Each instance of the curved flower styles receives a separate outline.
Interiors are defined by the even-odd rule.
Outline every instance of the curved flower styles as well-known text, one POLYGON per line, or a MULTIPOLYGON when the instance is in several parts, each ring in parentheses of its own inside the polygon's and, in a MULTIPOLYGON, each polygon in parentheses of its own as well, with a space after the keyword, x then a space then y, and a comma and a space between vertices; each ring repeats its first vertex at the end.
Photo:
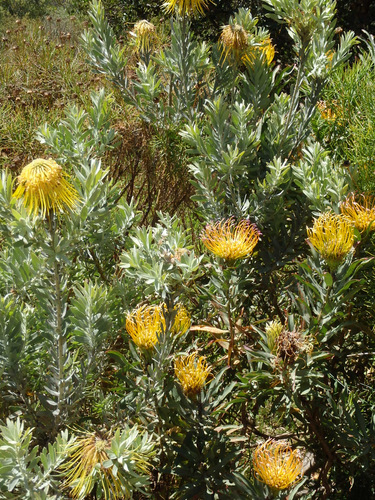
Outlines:
POLYGON ((239 259, 249 256, 253 251, 259 240, 261 234, 255 225, 246 220, 242 220, 236 226, 233 217, 229 219, 220 221, 213 225, 207 225, 201 236, 202 241, 209 250, 217 256, 229 261, 233 261, 239 259))
POLYGON ((249 44, 249 33, 239 24, 235 23, 223 27, 219 40, 222 48, 222 56, 223 60, 230 59, 245 63, 252 65, 258 53, 263 53, 266 59, 267 64, 270 65, 274 59, 275 49, 269 37, 265 38, 260 42, 256 42, 253 36, 251 36, 251 41, 249 44))
POLYGON ((351 223, 361 232, 365 232, 372 222, 371 231, 375 231, 375 200, 373 196, 363 194, 356 197, 355 194, 350 194, 347 198, 341 205, 340 208, 341 212, 345 218, 351 223))
POLYGON ((200 392, 206 383, 206 380, 211 370, 211 369, 207 364, 204 357, 199 357, 197 360, 197 353, 192 354, 181 358, 175 361, 175 373, 180 383, 185 394, 189 397, 194 397, 200 392))
POLYGON ((37 215, 40 209, 42 217, 45 217, 47 213, 51 210, 55 213, 59 211, 66 211, 73 208, 77 203, 79 199, 78 193, 67 180, 61 166, 51 159, 36 159, 24 167, 21 173, 18 177, 18 186, 13 196, 18 199, 23 198, 23 203, 30 213, 37 215))
POLYGON ((312 228, 307 228, 308 238, 313 247, 319 252, 321 256, 332 270, 336 269, 353 247, 354 241, 354 236, 353 225, 346 220, 343 216, 328 212, 315 219, 314 223, 312 228))
POLYGON ((145 53, 150 51, 151 46, 153 42, 156 38, 156 29, 154 25, 146 20, 141 20, 136 22, 134 26, 132 34, 135 38, 137 47, 139 52, 145 53))
POLYGON ((277 340, 280 335, 284 329, 284 328, 280 320, 276 319, 267 323, 265 329, 268 347, 272 353, 276 354, 276 348, 277 340))
POLYGON ((228 58, 233 57, 237 60, 241 60, 243 57, 248 46, 248 34, 244 28, 240 25, 236 23, 224 26, 221 33, 219 41, 222 47, 222 56, 224 60, 228 58))
POLYGON ((263 42, 257 49, 263 53, 265 55, 268 66, 269 65, 271 64, 274 58, 275 54, 275 48, 270 38, 268 36, 263 42))
POLYGON ((158 337, 163 331, 165 327, 165 320, 161 306, 143 306, 127 314, 126 320, 126 328, 134 343, 139 347, 146 350, 151 349, 155 346, 158 341, 158 337))
POLYGON ((170 332, 174 335, 184 335, 190 327, 191 323, 191 319, 190 315, 184 306, 180 302, 173 308, 177 311, 176 314, 173 325, 170 332))
POLYGON ((213 3, 212 0, 166 0, 163 5, 164 10, 168 13, 172 12, 176 9, 179 15, 185 15, 189 16, 194 15, 198 13, 200 14, 204 14, 204 10, 208 9, 209 3, 213 3))
POLYGON ((67 452, 70 458, 62 468, 66 477, 64 485, 71 488, 70 495, 75 499, 84 499, 91 491, 95 482, 99 480, 103 484, 105 491, 110 491, 110 498, 122 498, 122 484, 121 477, 117 474, 113 474, 112 467, 104 467, 103 463, 110 459, 106 451, 111 447, 111 443, 109 439, 105 439, 94 433, 85 433, 83 437, 77 439, 73 444, 68 447, 67 452))
POLYGON ((290 487, 302 473, 302 459, 299 454, 298 450, 294 450, 284 442, 277 442, 273 440, 268 440, 256 448, 253 455, 253 468, 259 480, 266 484, 271 488, 277 490, 282 490, 290 487))

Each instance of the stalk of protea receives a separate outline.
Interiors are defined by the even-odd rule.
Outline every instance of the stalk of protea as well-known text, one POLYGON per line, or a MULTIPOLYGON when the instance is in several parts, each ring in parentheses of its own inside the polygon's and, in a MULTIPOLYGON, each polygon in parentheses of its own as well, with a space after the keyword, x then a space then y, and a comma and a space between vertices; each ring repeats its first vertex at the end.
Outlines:
POLYGON ((79 198, 78 193, 68 181, 67 176, 63 171, 61 166, 51 159, 36 159, 24 167, 18 177, 18 186, 13 195, 16 199, 22 199, 24 205, 28 210, 29 214, 36 216, 39 212, 43 218, 52 211, 54 214, 74 208, 78 202, 79 198))
POLYGON ((315 220, 312 228, 307 228, 308 239, 312 246, 319 252, 321 256, 327 263, 331 270, 335 270, 340 264, 352 249, 354 242, 354 236, 353 225, 342 216, 328 212, 323 214, 315 220))
POLYGON ((192 354, 181 358, 175 361, 175 373, 181 385, 184 392, 188 397, 192 398, 199 394, 206 383, 206 380, 211 370, 203 356, 197 358, 197 353, 192 354))
POLYGON ((302 468, 303 462, 298 450, 294 450, 284 442, 278 442, 270 439, 257 447, 254 452, 252 459, 254 471, 258 479, 269 486, 272 490, 277 491, 289 488, 297 479, 302 473, 302 468))
POLYGON ((176 10, 180 16, 191 16, 197 14, 203 15, 205 10, 209 8, 209 3, 213 3, 212 0, 166 0, 163 5, 164 10, 168 13, 171 13, 176 10))

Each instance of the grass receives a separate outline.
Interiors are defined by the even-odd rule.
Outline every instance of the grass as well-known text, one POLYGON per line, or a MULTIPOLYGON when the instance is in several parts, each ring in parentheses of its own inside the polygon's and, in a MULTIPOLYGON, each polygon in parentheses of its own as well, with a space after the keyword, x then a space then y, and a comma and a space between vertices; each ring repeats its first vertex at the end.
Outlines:
POLYGON ((79 46, 79 36, 85 24, 74 17, 56 18, 49 16, 41 20, 33 20, 8 18, 0 29, 0 168, 8 168, 16 171, 30 160, 44 153, 44 148, 35 138, 36 129, 47 121, 54 124, 62 118, 66 106, 74 103, 83 104, 88 102, 90 92, 106 84, 104 78, 91 74, 89 66, 85 62, 85 57, 79 46))
MULTIPOLYGON (((117 132, 119 140, 115 148, 103 158, 103 164, 109 168, 114 179, 122 184, 128 199, 134 198, 138 203, 138 207, 144 214, 143 223, 157 221, 157 211, 178 212, 185 217, 189 210, 192 191, 187 170, 185 149, 177 131, 160 131, 144 124, 133 109, 124 107, 119 94, 104 77, 92 73, 90 66, 85 61, 86 56, 80 46, 80 35, 89 23, 63 13, 59 17, 50 15, 40 19, 18 19, 7 17, 0 28, 0 168, 7 168, 17 174, 25 164, 38 157, 51 155, 36 138, 36 130, 46 122, 54 126, 64 118, 66 108, 74 104, 86 108, 90 105, 90 92, 104 87, 107 93, 113 93, 114 102, 111 108, 111 125, 117 132)), ((131 42, 127 47, 131 65, 136 65, 137 59, 131 42)), ((120 38, 120 43, 127 43, 130 39, 125 35, 120 38)))

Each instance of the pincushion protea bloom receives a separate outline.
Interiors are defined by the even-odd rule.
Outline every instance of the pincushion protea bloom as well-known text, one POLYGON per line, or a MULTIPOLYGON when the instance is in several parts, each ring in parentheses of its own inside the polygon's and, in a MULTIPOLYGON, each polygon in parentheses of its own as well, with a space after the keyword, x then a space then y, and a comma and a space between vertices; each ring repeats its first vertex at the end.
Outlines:
POLYGON ((332 270, 336 269, 353 247, 354 241, 354 236, 353 225, 346 220, 343 216, 328 212, 323 214, 315 220, 312 228, 307 228, 308 238, 311 244, 320 254, 332 270))
POLYGON ((265 56, 268 64, 269 66, 271 64, 274 58, 275 54, 275 48, 270 38, 268 36, 257 49, 262 52, 265 56))
POLYGON ((185 394, 189 397, 194 397, 200 392, 206 383, 206 380, 211 370, 211 369, 207 364, 204 357, 199 357, 197 360, 197 353, 192 354, 181 358, 175 361, 175 373, 180 383, 185 394))
POLYGON ((280 320, 276 319, 267 323, 265 329, 268 347, 272 353, 276 353, 276 346, 277 340, 279 336, 282 332, 284 328, 280 320))
POLYGON ((241 60, 244 55, 246 50, 248 46, 248 34, 244 28, 236 23, 234 24, 227 25, 222 28, 222 30, 219 41, 221 45, 222 49, 222 56, 224 60, 233 57, 237 60, 241 60))
POLYGON ((200 14, 204 14, 204 10, 208 8, 209 3, 213 3, 212 0, 166 0, 163 5, 164 8, 167 13, 173 12, 176 9, 179 15, 185 15, 189 16, 194 15, 198 13, 200 14))
POLYGON ((51 159, 36 159, 24 167, 18 177, 18 186, 13 196, 18 199, 23 198, 23 203, 30 213, 38 215, 39 209, 43 218, 51 211, 55 213, 59 211, 65 211, 74 207, 77 203, 79 198, 77 192, 67 180, 61 166, 51 159))
POLYGON ((109 458, 107 451, 111 446, 110 439, 101 437, 96 432, 84 433, 83 437, 77 439, 73 444, 68 447, 67 451, 69 458, 67 462, 62 468, 63 472, 66 477, 64 484, 71 489, 70 494, 75 499, 84 499, 91 491, 95 483, 99 481, 102 483, 104 491, 109 492, 106 498, 123 498, 121 477, 117 473, 113 474, 112 467, 105 467, 104 464, 109 458))
POLYGON ((139 347, 146 350, 151 349, 155 346, 158 341, 158 337, 165 330, 165 321, 162 308, 161 306, 142 306, 128 314, 126 318, 126 328, 134 343, 139 347))
POLYGON ((213 225, 207 225, 201 236, 202 241, 207 248, 217 256, 222 258, 228 261, 232 261, 249 256, 252 252, 258 242, 261 233, 254 224, 252 224, 247 220, 242 220, 236 226, 233 217, 229 219, 220 221, 213 225))
POLYGON ((357 228, 360 232, 364 232, 369 226, 371 223, 371 230, 375 230, 375 200, 373 196, 365 195, 355 196, 355 194, 350 194, 347 198, 341 205, 340 208, 341 212, 345 218, 357 228))
POLYGON ((190 315, 184 306, 179 302, 174 308, 175 312, 177 310, 173 325, 170 332, 174 335, 184 335, 190 327, 191 323, 191 319, 190 315))
POLYGON ((156 38, 156 29, 154 25, 146 20, 141 20, 136 22, 133 29, 133 32, 130 34, 135 37, 138 50, 143 53, 148 52, 150 50, 152 43, 156 38))
POLYGON ((271 489, 278 490, 288 489, 302 473, 302 459, 299 454, 298 450, 294 450, 284 442, 277 442, 274 440, 268 440, 256 448, 253 455, 253 466, 255 473, 259 480, 268 485, 271 489))

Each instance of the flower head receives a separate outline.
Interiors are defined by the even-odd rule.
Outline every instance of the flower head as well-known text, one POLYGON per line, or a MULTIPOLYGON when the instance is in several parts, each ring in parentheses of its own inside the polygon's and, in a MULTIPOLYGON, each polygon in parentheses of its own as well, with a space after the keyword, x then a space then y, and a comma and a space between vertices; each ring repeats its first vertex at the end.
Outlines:
POLYGON ((353 225, 348 222, 344 217, 330 212, 327 212, 315 220, 312 228, 307 228, 308 238, 312 246, 319 252, 321 256, 332 270, 336 269, 353 247, 354 241, 354 236, 353 225))
POLYGON ((267 63, 269 66, 271 64, 274 58, 275 54, 275 48, 270 38, 268 36, 267 38, 263 40, 263 41, 259 47, 257 47, 258 50, 265 55, 267 63))
POLYGON ((170 332, 174 335, 184 335, 190 327, 191 323, 191 319, 190 315, 184 306, 179 302, 174 308, 176 314, 173 325, 170 332))
POLYGON ((222 47, 222 56, 224 60, 233 57, 237 60, 242 60, 243 57, 248 46, 248 34, 244 28, 240 24, 234 23, 236 24, 230 24, 223 27, 219 40, 222 47))
POLYGON ((143 475, 146 481, 149 474, 150 464, 149 460, 154 453, 154 446, 148 435, 140 432, 136 426, 130 427, 125 426, 122 431, 118 430, 112 435, 108 433, 101 435, 96 432, 81 432, 82 436, 68 443, 67 450, 68 460, 60 467, 65 479, 64 486, 70 489, 70 496, 75 499, 83 500, 89 497, 95 485, 100 486, 102 491, 101 499, 112 500, 130 498, 133 488, 137 488, 132 479, 143 475))
POLYGON ((228 261, 231 261, 246 257, 250 255, 258 242, 261 233, 259 231, 255 225, 246 220, 240 221, 236 226, 232 217, 229 219, 220 221, 213 225, 207 225, 201 236, 202 241, 207 248, 216 255, 228 261))
POLYGON ((129 334, 136 345, 142 349, 148 350, 153 348, 158 341, 158 337, 165 330, 165 321, 162 308, 161 306, 143 306, 127 314, 126 323, 126 328, 129 334))
POLYGON ((118 498, 122 497, 122 484, 120 476, 116 473, 114 474, 111 467, 104 466, 104 464, 109 458, 107 451, 111 446, 111 440, 100 436, 96 432, 85 433, 68 447, 67 451, 69 458, 68 462, 62 467, 66 477, 64 485, 71 488, 70 495, 75 499, 84 499, 90 493, 96 482, 100 481, 106 490, 110 491, 110 498, 118 498))
POLYGON ((67 180, 61 166, 57 164, 54 160, 36 159, 24 167, 21 173, 18 177, 18 186, 13 196, 18 199, 23 198, 23 203, 30 213, 36 215, 40 209, 43 218, 51 210, 55 213, 59 211, 65 211, 74 207, 77 203, 79 198, 77 192, 67 180))
POLYGON ((204 357, 199 357, 197 360, 197 353, 192 354, 181 358, 175 361, 175 373, 180 383, 185 394, 189 397, 193 397, 199 393, 206 383, 206 381, 211 369, 207 364, 204 357))
POLYGON ((375 201, 374 197, 367 195, 361 195, 356 197, 353 193, 341 204, 340 208, 341 212, 345 218, 357 228, 360 232, 364 232, 372 222, 371 230, 375 230, 375 201))
POLYGON ((164 8, 167 13, 171 13, 176 9, 179 15, 185 15, 189 16, 194 15, 198 13, 200 14, 204 14, 204 10, 208 8, 209 3, 213 3, 212 0, 166 0, 163 5, 164 8))
POLYGON ((293 363, 297 359, 299 354, 304 346, 303 339, 299 331, 291 331, 284 329, 277 338, 276 342, 277 354, 278 358, 283 360, 286 363, 293 363))
MULTIPOLYGON (((317 101, 317 107, 323 120, 325 120, 328 122, 332 122, 336 120, 337 116, 335 112, 331 107, 327 105, 326 101, 317 101)), ((332 104, 336 103, 332 100, 332 104)))
POLYGON ((133 32, 130 34, 135 37, 136 42, 138 51, 144 53, 149 51, 153 42, 156 38, 156 29, 154 25, 146 20, 141 20, 136 22, 133 29, 133 32))
POLYGON ((283 326, 279 319, 276 320, 272 321, 271 321, 266 324, 265 331, 267 339, 267 345, 271 352, 276 352, 277 339, 282 332, 283 330, 283 326))
POLYGON ((302 459, 299 454, 298 450, 294 450, 284 442, 277 442, 273 440, 268 440, 256 448, 253 455, 253 468, 259 480, 266 484, 271 488, 277 490, 282 490, 291 486, 302 473, 302 459))

